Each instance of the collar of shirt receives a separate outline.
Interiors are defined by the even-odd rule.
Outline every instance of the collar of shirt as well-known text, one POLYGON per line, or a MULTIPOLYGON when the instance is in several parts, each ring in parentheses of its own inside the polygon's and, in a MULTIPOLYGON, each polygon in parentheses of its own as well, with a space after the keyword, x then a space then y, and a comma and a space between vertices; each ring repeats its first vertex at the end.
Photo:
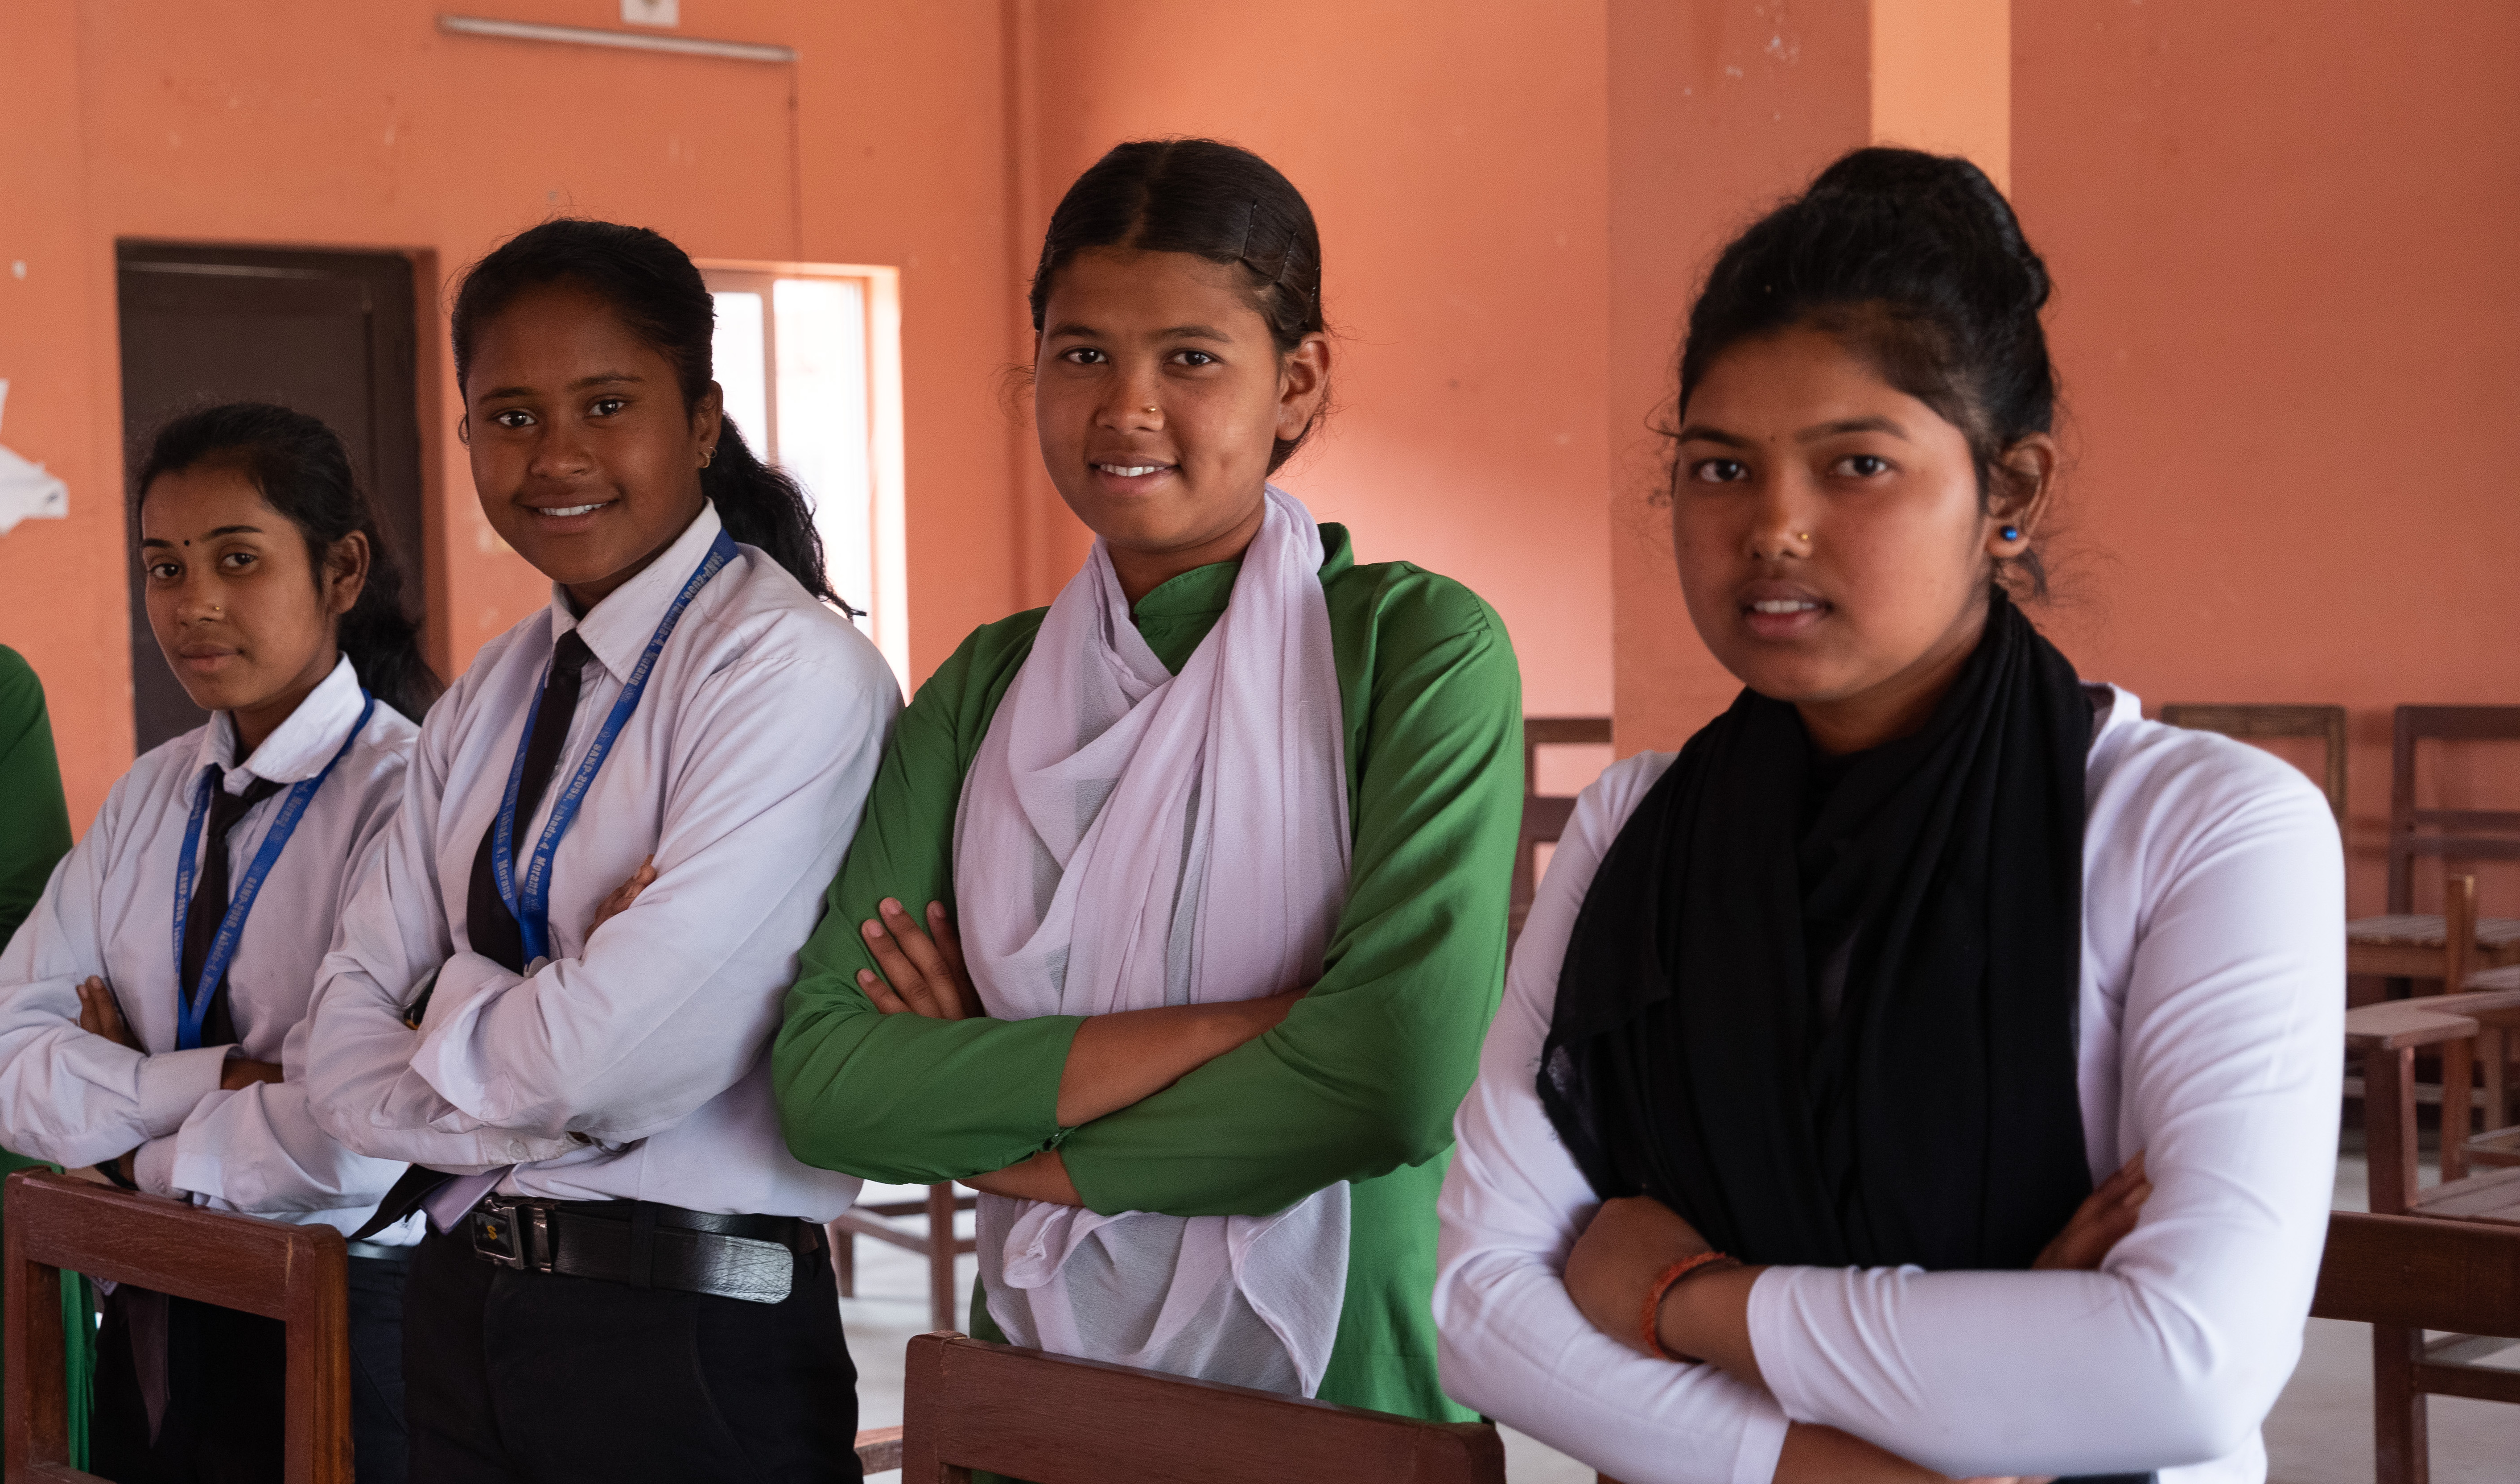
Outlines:
POLYGON ((229 764, 239 745, 232 712, 219 712, 204 730, 192 776, 198 778, 202 766, 216 765, 226 770, 221 787, 230 794, 242 794, 256 778, 289 785, 316 776, 331 761, 360 714, 363 703, 359 681, 349 659, 342 655, 330 673, 240 766, 229 764))
POLYGON ((712 503, 704 500, 702 509, 681 535, 647 566, 580 617, 573 615, 565 589, 555 583, 550 607, 553 645, 571 628, 577 629, 592 654, 617 682, 626 682, 666 611, 723 525, 712 503))

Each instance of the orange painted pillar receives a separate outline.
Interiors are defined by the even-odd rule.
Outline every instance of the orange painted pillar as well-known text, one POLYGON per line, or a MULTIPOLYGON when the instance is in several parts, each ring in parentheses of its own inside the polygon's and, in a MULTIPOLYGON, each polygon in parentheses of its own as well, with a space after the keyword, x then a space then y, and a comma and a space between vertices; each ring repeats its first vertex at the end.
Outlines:
POLYGON ((1870 119, 1872 142, 1964 156, 1978 164, 2000 188, 2009 191, 2011 141, 2011 0, 1870 0, 1870 119))

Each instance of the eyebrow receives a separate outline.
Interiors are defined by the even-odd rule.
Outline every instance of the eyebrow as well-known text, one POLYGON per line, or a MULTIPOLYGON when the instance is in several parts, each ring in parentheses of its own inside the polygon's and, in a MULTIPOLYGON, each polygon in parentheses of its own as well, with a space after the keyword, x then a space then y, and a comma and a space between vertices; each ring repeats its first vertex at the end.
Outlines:
MULTIPOLYGON (((1221 330, 1203 324, 1186 324, 1164 328, 1150 333, 1147 338, 1158 340, 1191 338, 1230 343, 1233 337, 1221 330)), ((1067 337, 1102 338, 1104 334, 1090 326, 1072 322, 1064 322, 1054 326, 1045 333, 1045 337, 1051 339, 1067 337)))
MULTIPOLYGON (((1795 442, 1806 444, 1829 437, 1861 432, 1882 432, 1906 441, 1908 436, 1900 424, 1886 417, 1870 417, 1836 421, 1815 426, 1795 433, 1795 442)), ((1689 425, 1681 429, 1677 442, 1700 441, 1740 448, 1756 447, 1754 440, 1705 425, 1689 425)))
MULTIPOLYGON (((214 528, 202 534, 202 539, 240 533, 262 534, 262 528, 244 524, 233 524, 214 528)), ((173 547, 176 543, 162 538, 142 538, 141 547, 173 547)))
POLYGON ((1906 440, 1907 436, 1904 428, 1892 419, 1877 416, 1829 422, 1807 428, 1796 434, 1796 442, 1807 443, 1829 437, 1859 432, 1881 432, 1906 440))
MULTIPOLYGON (((643 377, 623 372, 605 372, 581 378, 569 383, 563 390, 567 392, 575 392, 609 384, 639 383, 645 382, 643 377)), ((530 396, 536 393, 534 387, 520 385, 496 387, 481 394, 484 400, 530 396)))

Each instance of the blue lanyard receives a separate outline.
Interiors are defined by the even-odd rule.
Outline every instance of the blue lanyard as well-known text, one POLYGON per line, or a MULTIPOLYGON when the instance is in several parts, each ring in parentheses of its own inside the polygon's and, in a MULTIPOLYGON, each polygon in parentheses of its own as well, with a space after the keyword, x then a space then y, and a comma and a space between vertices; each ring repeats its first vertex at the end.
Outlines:
POLYGON ((377 703, 372 695, 362 691, 364 704, 357 720, 334 756, 315 777, 292 784, 242 880, 235 885, 221 926, 206 955, 198 983, 187 987, 180 982, 188 917, 203 822, 222 772, 215 764, 204 767, 189 816, 175 883, 173 940, 178 987, 178 1050, 201 1048, 203 1024, 213 992, 226 970, 260 889, 316 792, 367 726, 377 703))
POLYGON ((517 812, 525 758, 550 674, 548 664, 518 742, 493 832, 492 867, 497 890, 518 921, 527 965, 548 958, 548 900, 553 853, 574 819, 587 790, 640 700, 658 656, 692 600, 737 554, 736 543, 721 529, 664 615, 582 760, 558 796, 520 880, 516 873, 514 853, 517 812))

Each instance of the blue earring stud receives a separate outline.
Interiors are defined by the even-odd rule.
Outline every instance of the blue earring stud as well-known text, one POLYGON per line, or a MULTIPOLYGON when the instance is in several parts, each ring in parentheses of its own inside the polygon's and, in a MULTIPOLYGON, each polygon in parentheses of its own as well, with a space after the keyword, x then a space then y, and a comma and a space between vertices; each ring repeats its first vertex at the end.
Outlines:
POLYGON ((2005 525, 2000 533, 2002 540, 2011 541, 2019 539, 2020 535, 2018 527, 2013 525, 2005 525))

